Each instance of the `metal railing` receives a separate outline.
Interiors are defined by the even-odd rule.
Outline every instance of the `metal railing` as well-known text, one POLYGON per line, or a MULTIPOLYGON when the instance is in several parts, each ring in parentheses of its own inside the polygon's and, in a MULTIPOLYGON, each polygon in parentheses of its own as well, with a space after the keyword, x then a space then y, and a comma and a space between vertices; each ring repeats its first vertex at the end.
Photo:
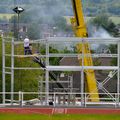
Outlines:
MULTIPOLYGON (((96 38, 62 38, 58 38, 54 37, 56 38, 50 38, 45 40, 41 39, 43 40, 32 41, 32 43, 40 44, 44 44, 46 48, 44 48, 46 53, 43 55, 38 54, 37 57, 40 57, 45 58, 46 66, 46 68, 38 67, 26 67, 21 66, 19 67, 15 66, 14 62, 15 58, 26 57, 30 57, 32 58, 37 55, 26 55, 26 56, 19 54, 17 54, 13 51, 15 51, 16 45, 23 44, 23 41, 15 41, 14 39, 10 38, 3 38, 2 47, 3 45, 3 70, 2 91, 4 91, 0 93, 0 106, 16 106, 27 106, 31 105, 36 106, 50 106, 48 105, 57 106, 68 106, 68 107, 72 106, 81 107, 98 106, 119 107, 120 98, 119 91, 120 93, 119 80, 120 74, 119 76, 120 66, 120 38, 110 38, 106 39, 96 38), (50 53, 50 46, 53 45, 59 46, 62 44, 67 43, 67 45, 71 43, 75 46, 78 42, 84 43, 87 42, 92 45, 93 44, 116 44, 117 46, 117 52, 115 53, 107 53, 109 54, 103 53, 105 54, 99 53, 92 53, 91 55, 96 58, 103 57, 109 57, 113 58, 113 57, 117 59, 117 65, 115 66, 82 66, 68 66, 70 65, 64 66, 52 66, 49 61, 50 58, 55 57, 75 57, 80 59, 81 57, 83 60, 83 56, 85 56, 89 57, 89 54, 84 54, 84 55, 76 53, 50 53), (100 97, 100 102, 91 102, 90 97, 90 93, 84 93, 84 81, 83 83, 84 77, 83 70, 87 70, 85 69, 104 70, 113 70, 118 71, 117 74, 117 84, 115 85, 116 91, 116 93, 109 93, 104 89, 104 92, 107 92, 105 93, 99 93, 100 97), (81 71, 82 76, 81 79, 81 91, 82 93, 53 93, 49 93, 49 72, 51 72, 52 71, 81 71), (45 85, 46 83, 45 93, 31 92, 14 92, 14 76, 15 70, 45 70, 46 74, 45 75, 45 85), (12 92, 6 92, 6 74, 12 75, 11 76, 11 86, 10 91, 12 92), (6 57, 11 57, 11 64, 10 66, 6 66, 6 57), (11 51, 6 51, 5 47, 8 43, 11 47, 11 51)), ((99 83, 98 86, 101 88, 99 89, 104 88, 103 84, 99 83)), ((108 82, 109 78, 107 79, 106 79, 105 83, 108 82)))
MULTIPOLYGON (((49 98, 46 99, 46 93, 44 92, 24 92, 18 91, 20 92, 12 92, 14 93, 8 92, 4 93, 6 97, 5 102, 4 104, 2 101, 2 95, 3 93, 1 91, 0 96, 1 96, 0 107, 15 106, 21 107, 28 106, 36 107, 37 106, 46 106, 59 107, 57 106, 66 107, 112 107, 116 108, 120 107, 120 99, 119 101, 120 94, 116 93, 111 93, 113 97, 109 97, 104 93, 99 93, 100 99, 99 97, 100 102, 91 102, 90 93, 82 93, 84 94, 76 93, 66 93, 52 92, 47 94, 49 94, 49 98), (14 94, 14 98, 12 101, 10 95, 13 94, 14 94), (84 99, 82 98, 81 100, 81 95, 85 96, 84 97, 84 99)), ((92 98, 92 100, 93 101, 93 99, 96 100, 96 98, 92 98)), ((91 94, 95 94, 97 93, 93 93, 91 94)))

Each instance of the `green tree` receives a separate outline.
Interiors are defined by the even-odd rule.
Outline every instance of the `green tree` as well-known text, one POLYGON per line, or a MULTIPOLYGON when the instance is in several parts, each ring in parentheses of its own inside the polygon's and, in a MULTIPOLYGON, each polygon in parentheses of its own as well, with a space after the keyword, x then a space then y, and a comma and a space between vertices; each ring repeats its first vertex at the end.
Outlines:
MULTIPOLYGON (((53 65, 59 65, 59 62, 61 58, 57 57, 53 58, 55 57, 51 57, 50 60, 50 64, 53 65)), ((60 52, 55 48, 50 46, 49 50, 50 48, 50 53, 56 54, 60 52)))
POLYGON ((56 16, 53 18, 54 22, 54 26, 55 26, 61 30, 65 31, 66 29, 67 23, 65 18, 60 16, 56 16))
MULTIPOLYGON (((111 35, 115 37, 119 36, 119 28, 118 30, 119 26, 117 29, 117 25, 114 24, 109 18, 109 17, 104 14, 103 15, 97 16, 97 17, 93 19, 91 23, 99 28, 99 27, 103 27, 105 30, 111 34, 113 34, 111 35)), ((109 48, 112 53, 113 54, 117 54, 117 45, 115 45, 111 44, 110 46, 109 44, 109 48)), ((117 65, 117 59, 116 58, 112 58, 111 63, 111 65, 117 65)))
POLYGON ((41 30, 40 25, 36 24, 38 23, 34 23, 32 24, 28 27, 27 35, 28 33, 29 38, 35 40, 35 39, 39 39, 41 34, 40 28, 41 30))
MULTIPOLYGON (((111 44, 110 46, 109 44, 109 49, 111 50, 112 54, 117 54, 117 45, 115 45, 111 44)), ((111 65, 116 66, 117 64, 117 58, 112 58, 111 63, 111 65)))
POLYGON ((109 19, 109 18, 106 14, 102 14, 98 16, 97 17, 92 19, 90 22, 91 23, 98 28, 101 27, 105 29, 107 31, 113 36, 117 36, 119 31, 116 27, 116 25, 111 21, 113 20, 109 19))

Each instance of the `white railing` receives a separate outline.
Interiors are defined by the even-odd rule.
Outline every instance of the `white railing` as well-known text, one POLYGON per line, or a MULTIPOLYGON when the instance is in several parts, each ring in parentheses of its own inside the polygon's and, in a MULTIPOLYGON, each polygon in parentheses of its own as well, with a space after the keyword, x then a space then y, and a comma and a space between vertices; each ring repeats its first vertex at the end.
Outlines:
POLYGON ((41 92, 23 92, 19 91, 21 92, 15 92, 13 93, 9 92, 5 92, 5 103, 2 102, 2 91, 0 94, 1 98, 0 99, 0 107, 13 106, 51 106, 56 107, 56 106, 73 107, 106 107, 113 107, 117 108, 120 107, 120 102, 119 97, 120 99, 120 94, 116 93, 111 93, 112 97, 111 98, 106 95, 108 94, 103 93, 99 93, 100 98, 92 98, 92 102, 90 96, 91 95, 96 94, 94 93, 90 94, 86 93, 82 94, 78 93, 62 93, 56 92, 48 93, 49 97, 50 98, 46 97, 46 93, 45 92, 39 93, 41 92), (11 100, 11 93, 14 97, 15 98, 11 100), (95 99, 99 99, 99 102, 93 102, 98 100, 95 99), (80 97, 83 96, 84 96, 84 98, 80 97))

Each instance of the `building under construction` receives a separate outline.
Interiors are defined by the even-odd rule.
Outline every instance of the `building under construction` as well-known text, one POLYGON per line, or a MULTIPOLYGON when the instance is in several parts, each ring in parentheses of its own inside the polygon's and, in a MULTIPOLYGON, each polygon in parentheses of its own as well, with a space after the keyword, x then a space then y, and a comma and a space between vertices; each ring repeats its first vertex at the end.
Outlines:
MULTIPOLYGON (((2 100, 3 98, 2 104, 8 105, 10 104, 15 105, 19 105, 19 101, 23 106, 26 105, 48 105, 50 104, 58 106, 61 105, 80 106, 95 105, 102 105, 104 104, 108 106, 119 106, 119 65, 119 47, 120 43, 119 42, 119 38, 104 39, 98 38, 73 38, 75 37, 69 38, 63 38, 58 37, 60 38, 50 38, 45 40, 41 40, 33 41, 33 43, 38 44, 44 44, 46 50, 45 54, 39 54, 41 53, 31 55, 27 55, 15 54, 15 45, 18 44, 23 44, 23 42, 19 41, 15 41, 11 38, 7 39, 8 38, 3 38, 3 45, 2 43, 3 49, 3 85, 2 100), (91 55, 93 59, 94 63, 93 66, 91 66, 79 65, 79 60, 83 61, 84 57, 84 56, 89 57, 89 54, 77 53, 50 53, 49 49, 50 49, 51 45, 54 46, 52 45, 60 46, 61 40, 67 47, 69 43, 75 46, 79 43, 83 44, 88 43, 92 46, 95 44, 103 44, 103 43, 107 45, 112 44, 117 46, 117 53, 108 52, 102 53, 92 53, 91 55), (33 70, 31 71, 39 70, 43 70, 43 76, 45 77, 41 77, 38 82, 38 92, 32 91, 34 92, 26 92, 21 91, 15 92, 14 89, 14 81, 15 83, 14 75, 16 71, 17 70, 33 70), (94 70, 94 71, 96 78, 96 83, 97 87, 91 91, 88 90, 87 85, 85 74, 86 70, 94 70), (32 58, 32 60, 30 59, 34 64, 38 64, 39 66, 40 67, 21 66, 17 67, 15 64, 15 59, 19 59, 21 58, 25 58, 23 59, 32 58), (11 85, 10 92, 6 92, 6 75, 10 75, 10 81, 11 85), (50 64, 50 59, 53 58, 61 58, 60 64, 58 65, 54 65, 50 64), (110 62, 114 57, 117 61, 117 65, 115 66, 110 65, 110 62), (6 48, 7 44, 11 44, 11 51, 10 53, 6 53, 6 48), (11 58, 11 65, 8 67, 5 62, 7 58, 11 58), (36 96, 31 99, 30 98, 26 100, 26 95, 36 96), (97 60, 101 60, 103 63, 99 64, 95 64, 97 60), (94 97, 93 95, 95 95, 98 94, 98 97, 94 97), (95 89, 97 89, 97 93, 96 94, 95 89), (8 94, 10 94, 9 96, 8 98, 8 94), (12 39, 11 41, 9 40, 12 39), (73 61, 74 58, 74 63, 73 61), (15 96, 17 95, 18 97, 15 96)), ((92 84, 88 85, 92 86, 92 84)))
POLYGON ((2 104, 7 105, 19 105, 24 106, 28 105, 39 106, 47 105, 62 106, 79 106, 83 107, 92 106, 103 106, 119 107, 120 97, 120 88, 119 84, 120 80, 119 70, 120 62, 120 38, 105 38, 107 39, 99 38, 89 38, 88 32, 84 21, 82 9, 82 5, 81 0, 72 0, 73 9, 75 17, 71 18, 71 22, 75 36, 76 37, 54 37, 32 41, 31 43, 37 46, 44 46, 45 51, 44 55, 39 48, 36 54, 34 51, 33 54, 27 55, 20 54, 19 52, 16 52, 17 46, 23 45, 23 42, 18 40, 17 41, 13 38, 8 38, 2 37, 3 65, 3 81, 2 83, 3 89, 1 93, 2 95, 2 104), (20 89, 16 92, 14 91, 15 73, 18 69, 19 71, 32 70, 32 71, 39 70, 43 71, 42 75, 38 76, 39 80, 38 81, 38 91, 27 92, 20 89), (24 66, 16 66, 15 61, 22 58, 27 59, 28 58, 32 58, 28 60, 35 64, 39 65, 39 67, 27 66, 27 64, 24 66), (6 75, 11 76, 9 81, 11 85, 10 92, 6 92, 6 75), (110 51, 110 45, 116 46, 116 52, 110 51), (8 43, 11 47, 11 51, 7 52, 6 49, 8 43), (8 67, 6 64, 6 59, 10 58, 10 64, 8 67), (59 52, 51 52, 50 49, 54 47, 59 52), (68 52, 64 52, 60 50, 64 48, 68 48, 68 52), (52 64, 52 60, 56 59, 58 64, 52 64), (112 60, 116 60, 116 64, 114 65, 111 64, 112 60), (106 47, 100 48, 104 43, 106 47))

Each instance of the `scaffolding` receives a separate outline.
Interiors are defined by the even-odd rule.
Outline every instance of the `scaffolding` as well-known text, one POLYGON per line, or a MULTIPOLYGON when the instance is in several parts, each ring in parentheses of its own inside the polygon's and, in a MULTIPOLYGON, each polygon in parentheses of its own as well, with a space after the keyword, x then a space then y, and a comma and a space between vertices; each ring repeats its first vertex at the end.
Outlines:
MULTIPOLYGON (((32 41, 32 43, 40 44, 43 43, 45 44, 45 48, 46 50, 45 55, 24 55, 16 55, 15 52, 15 45, 23 44, 23 41, 15 41, 14 38, 2 38, 2 55, 3 67, 2 71, 3 76, 2 81, 2 103, 6 105, 6 92, 7 94, 6 87, 6 75, 10 75, 10 82, 11 86, 10 91, 9 93, 11 97, 10 99, 12 106, 14 102, 14 92, 15 94, 14 87, 14 76, 15 70, 41 70, 45 71, 45 80, 40 82, 39 90, 38 94, 39 96, 43 92, 45 96, 46 106, 50 100, 51 95, 53 95, 53 101, 57 104, 58 95, 61 95, 64 99, 63 103, 65 104, 65 101, 69 101, 70 104, 70 98, 69 94, 75 96, 71 99, 75 102, 76 98, 79 101, 82 107, 86 107, 87 104, 99 104, 90 102, 90 94, 85 91, 85 79, 84 74, 85 70, 91 69, 94 70, 100 70, 109 71, 109 73, 104 80, 100 81, 96 81, 98 88, 98 90, 102 90, 106 96, 107 95, 109 98, 114 104, 115 102, 117 106, 119 106, 120 96, 120 83, 119 85, 120 79, 120 69, 119 71, 120 63, 120 39, 118 38, 110 38, 106 39, 96 38, 88 38, 62 37, 52 37, 54 38, 50 38, 32 41), (75 58, 82 59, 82 62, 85 55, 77 53, 50 53, 50 46, 53 45, 55 46, 58 45, 62 47, 63 44, 69 45, 68 44, 76 45, 78 43, 82 43, 82 44, 87 43, 96 45, 97 44, 105 44, 110 45, 108 44, 113 44, 117 46, 117 53, 93 53, 91 54, 93 58, 116 58, 117 60, 117 65, 115 66, 105 66, 107 65, 101 66, 102 65, 94 66, 85 66, 81 65, 81 66, 74 65, 70 66, 66 65, 60 66, 51 65, 50 62, 50 58, 54 58, 59 57, 63 58, 66 57, 71 57, 75 58), (79 92, 72 91, 72 89, 78 89, 73 87, 74 79, 70 81, 69 80, 63 81, 59 81, 59 77, 58 76, 57 81, 50 81, 50 73, 56 71, 64 72, 66 71, 73 72, 77 71, 80 72, 81 76, 80 81, 78 81, 80 84, 80 88, 79 92), (44 57, 45 59, 45 67, 38 67, 40 68, 34 67, 15 67, 15 57, 25 57, 23 58, 30 57, 32 58, 37 57, 39 58, 44 57), (115 93, 111 93, 103 86, 107 83, 116 75, 117 77, 117 81, 115 87, 116 91, 115 93), (62 86, 62 83, 66 83, 70 86, 67 88, 57 88, 57 90, 60 89, 64 89, 65 91, 55 91, 50 92, 50 82, 59 82, 62 86), (11 46, 11 51, 10 53, 6 53, 6 44, 10 44, 11 46), (10 67, 6 66, 6 59, 8 56, 11 60, 10 67), (45 91, 43 91, 43 84, 45 84, 45 91), (65 90, 70 89, 67 91, 65 90)), ((101 95, 102 97, 103 93, 99 93, 100 97, 101 95)), ((21 94, 22 91, 20 89, 19 93, 21 94)), ((95 94, 94 89, 92 94, 95 94)), ((102 101, 103 97, 99 99, 102 101)), ((89 58, 89 54, 85 54, 88 56, 89 58)), ((58 101, 59 104, 61 102, 59 101, 58 101)), ((66 46, 69 47, 71 46, 66 46)))

